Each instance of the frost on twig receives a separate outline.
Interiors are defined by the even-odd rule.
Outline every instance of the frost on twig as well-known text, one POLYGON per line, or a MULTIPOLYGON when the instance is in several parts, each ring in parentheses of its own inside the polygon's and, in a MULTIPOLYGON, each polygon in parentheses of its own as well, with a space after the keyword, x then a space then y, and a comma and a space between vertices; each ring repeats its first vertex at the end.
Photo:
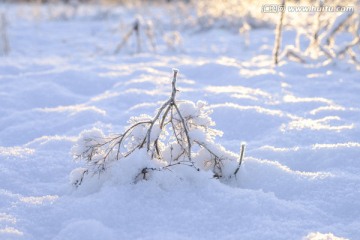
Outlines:
POLYGON ((335 35, 346 23, 351 18, 354 13, 355 12, 345 12, 338 17, 337 17, 331 25, 329 29, 321 36, 320 42, 323 44, 330 45, 335 35))
MULTIPOLYGON (((315 21, 311 32, 302 31, 297 33, 295 46, 290 45, 285 47, 284 50, 280 56, 280 59, 284 58, 302 63, 312 63, 317 62, 323 64, 335 63, 339 61, 348 61, 353 64, 359 65, 358 59, 356 57, 356 52, 357 52, 360 40, 359 33, 359 27, 360 23, 359 18, 359 14, 351 11, 343 13, 333 19, 330 18, 326 19, 326 14, 320 11, 315 16, 315 21), (344 42, 340 37, 338 39, 339 33, 347 32, 347 35, 353 35, 353 40, 349 42, 344 42), (302 45, 306 46, 305 51, 300 48, 302 45), (304 41, 300 43, 300 37, 304 37, 304 41)), ((275 42, 275 49, 278 44, 279 43, 275 42)), ((320 2, 320 7, 322 6, 320 2)))
POLYGON ((171 96, 160 107, 156 112, 155 116, 142 115, 130 118, 129 125, 122 134, 106 136, 98 129, 82 132, 78 141, 72 150, 74 157, 87 163, 87 167, 75 170, 72 182, 75 186, 79 186, 88 175, 101 174, 117 162, 134 162, 125 165, 137 168, 133 175, 133 182, 149 179, 154 172, 166 170, 173 171, 176 166, 187 166, 197 171, 211 171, 214 178, 223 179, 230 178, 238 173, 243 157, 244 151, 242 151, 239 163, 236 155, 226 150, 220 145, 215 143, 215 138, 222 135, 222 132, 212 128, 215 124, 209 116, 211 111, 203 101, 194 102, 177 100, 176 95, 178 91, 176 85, 178 70, 174 68, 173 73, 171 96))

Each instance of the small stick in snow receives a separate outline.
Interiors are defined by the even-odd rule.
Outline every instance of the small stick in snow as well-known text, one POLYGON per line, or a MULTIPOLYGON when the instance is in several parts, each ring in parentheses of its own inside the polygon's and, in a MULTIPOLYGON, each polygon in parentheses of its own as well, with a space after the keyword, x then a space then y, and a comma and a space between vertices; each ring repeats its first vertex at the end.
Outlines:
POLYGON ((234 173, 235 177, 238 172, 240 168, 244 157, 245 149, 245 145, 243 142, 241 145, 240 157, 238 166, 235 171, 234 173))
POLYGON ((133 29, 136 35, 137 43, 137 53, 140 53, 141 51, 141 42, 140 37, 139 26, 140 24, 138 19, 137 19, 134 24, 134 25, 133 29))
POLYGON ((116 54, 120 52, 120 51, 128 41, 132 34, 135 32, 137 44, 137 53, 140 53, 141 51, 141 47, 140 30, 140 23, 138 19, 134 22, 134 23, 132 28, 127 33, 123 38, 123 40, 119 43, 114 52, 116 54))

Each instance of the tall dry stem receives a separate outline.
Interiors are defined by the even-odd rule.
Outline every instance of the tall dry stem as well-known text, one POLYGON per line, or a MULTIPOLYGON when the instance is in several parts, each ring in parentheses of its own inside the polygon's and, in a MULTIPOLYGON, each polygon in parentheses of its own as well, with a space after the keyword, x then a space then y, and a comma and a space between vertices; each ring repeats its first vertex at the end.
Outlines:
MULTIPOLYGON (((274 61, 275 65, 278 65, 279 59, 279 54, 281 42, 281 37, 283 25, 283 23, 285 11, 281 11, 280 16, 279 22, 278 22, 275 33, 275 41, 273 53, 274 61)), ((282 3, 281 3, 284 7, 285 3, 285 0, 282 0, 282 3)))

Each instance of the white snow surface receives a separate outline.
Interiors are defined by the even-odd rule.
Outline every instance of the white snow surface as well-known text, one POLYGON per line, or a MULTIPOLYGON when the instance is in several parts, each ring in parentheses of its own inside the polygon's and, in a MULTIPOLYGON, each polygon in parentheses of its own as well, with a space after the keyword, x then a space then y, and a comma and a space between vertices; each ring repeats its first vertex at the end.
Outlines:
MULTIPOLYGON (((146 51, 139 54, 131 54, 132 46, 128 46, 129 52, 113 53, 125 30, 136 17, 134 9, 119 9, 110 14, 93 7, 84 8, 77 16, 62 19, 60 14, 51 19, 45 14, 35 17, 34 7, 1 5, 9 22, 8 35, 11 47, 11 54, 0 58, 0 239, 53 240, 102 239, 147 239, 198 239, 360 239, 360 233, 360 73, 351 66, 343 65, 322 66, 283 62, 277 68, 272 65, 273 28, 250 30, 250 45, 246 46, 244 36, 219 29, 197 32, 181 30, 182 47, 168 49, 160 33, 167 34, 166 24, 157 34, 157 52, 146 51), (71 185, 69 177, 73 169, 84 166, 84 163, 73 161, 70 151, 83 130, 100 129, 105 133, 121 133, 131 117, 143 114, 152 115, 171 94, 171 70, 175 66, 179 71, 177 99, 205 100, 213 110, 212 118, 224 135, 216 140, 227 149, 238 154, 242 141, 247 143, 245 158, 236 181, 228 184, 220 182, 205 172, 197 172, 185 166, 180 177, 167 170, 150 180, 138 182, 125 181, 122 176, 128 174, 127 166, 139 164, 140 153, 122 164, 126 168, 112 169, 108 177, 94 176, 90 181, 76 189, 71 185), (119 21, 126 27, 119 32, 119 21)), ((159 11, 165 19, 167 13, 159 11)))

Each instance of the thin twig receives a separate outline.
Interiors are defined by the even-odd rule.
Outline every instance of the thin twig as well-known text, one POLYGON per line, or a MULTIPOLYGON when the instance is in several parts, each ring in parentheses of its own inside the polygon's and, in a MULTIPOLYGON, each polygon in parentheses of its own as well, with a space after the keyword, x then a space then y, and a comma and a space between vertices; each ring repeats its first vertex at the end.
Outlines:
POLYGON ((164 103, 158 111, 158 112, 151 122, 149 129, 148 128, 147 134, 142 143, 140 146, 141 149, 147 140, 147 149, 149 152, 150 148, 150 142, 151 132, 153 127, 155 123, 159 118, 161 113, 165 108, 167 106, 170 104, 170 99, 164 103))
POLYGON ((114 52, 115 54, 119 53, 119 52, 127 42, 132 34, 134 30, 133 27, 123 38, 122 42, 119 44, 118 45, 114 52))
MULTIPOLYGON (((281 11, 280 16, 280 18, 276 29, 275 36, 275 43, 273 52, 274 56, 274 62, 276 66, 280 60, 278 59, 281 42, 281 37, 283 24, 284 14, 285 11, 281 11)), ((282 0, 282 4, 284 7, 285 3, 285 0, 282 0)))
POLYGON ((240 168, 244 157, 245 149, 245 144, 242 144, 241 147, 240 157, 238 166, 235 171, 234 173, 235 177, 238 172, 240 168))
POLYGON ((173 104, 181 120, 184 130, 187 140, 188 146, 188 155, 190 162, 191 160, 191 146, 190 137, 188 131, 187 126, 183 117, 182 116, 180 111, 177 105, 175 103, 173 104))
POLYGON ((133 29, 136 34, 137 44, 137 53, 140 53, 141 51, 141 46, 140 31, 140 23, 138 19, 137 19, 134 24, 134 25, 133 29))

